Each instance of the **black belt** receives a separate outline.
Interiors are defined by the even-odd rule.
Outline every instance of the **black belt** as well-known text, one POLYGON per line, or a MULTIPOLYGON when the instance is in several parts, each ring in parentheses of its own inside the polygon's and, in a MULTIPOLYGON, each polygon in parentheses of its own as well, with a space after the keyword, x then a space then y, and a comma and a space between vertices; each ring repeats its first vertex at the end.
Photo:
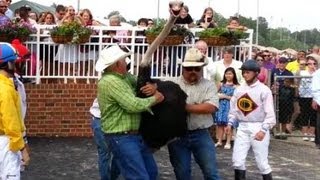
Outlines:
POLYGON ((130 130, 128 131, 118 132, 110 133, 106 133, 106 135, 135 135, 139 134, 139 131, 137 130, 130 130))

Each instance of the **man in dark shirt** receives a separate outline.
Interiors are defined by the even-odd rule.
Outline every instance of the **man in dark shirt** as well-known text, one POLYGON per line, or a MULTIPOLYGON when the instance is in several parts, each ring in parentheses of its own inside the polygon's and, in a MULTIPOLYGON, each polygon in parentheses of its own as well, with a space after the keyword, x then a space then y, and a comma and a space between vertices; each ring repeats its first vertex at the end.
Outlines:
MULTIPOLYGON (((274 80, 275 80, 274 78, 275 76, 293 76, 293 73, 289 71, 285 68, 288 62, 288 59, 284 57, 280 57, 278 61, 279 61, 279 63, 278 68, 274 68, 271 73, 271 86, 274 86, 274 80)), ((283 87, 284 83, 284 78, 279 78, 279 77, 277 78, 277 82, 276 84, 278 87, 279 88, 283 87)))

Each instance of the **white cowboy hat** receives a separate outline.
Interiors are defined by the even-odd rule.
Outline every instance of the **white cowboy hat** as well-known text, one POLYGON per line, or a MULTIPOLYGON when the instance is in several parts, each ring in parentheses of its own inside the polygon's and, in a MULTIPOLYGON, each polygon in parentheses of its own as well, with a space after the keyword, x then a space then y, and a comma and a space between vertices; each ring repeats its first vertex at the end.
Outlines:
POLYGON ((208 64, 208 61, 205 55, 204 55, 196 48, 191 48, 189 49, 188 49, 185 55, 184 62, 182 64, 183 67, 193 67, 204 66, 208 64))
POLYGON ((96 71, 101 72, 111 65, 115 63, 120 60, 125 58, 126 62, 129 63, 130 61, 129 57, 128 59, 127 57, 131 55, 133 52, 130 51, 128 52, 123 51, 118 45, 112 45, 114 46, 104 48, 100 53, 99 59, 98 60, 95 66, 96 71))

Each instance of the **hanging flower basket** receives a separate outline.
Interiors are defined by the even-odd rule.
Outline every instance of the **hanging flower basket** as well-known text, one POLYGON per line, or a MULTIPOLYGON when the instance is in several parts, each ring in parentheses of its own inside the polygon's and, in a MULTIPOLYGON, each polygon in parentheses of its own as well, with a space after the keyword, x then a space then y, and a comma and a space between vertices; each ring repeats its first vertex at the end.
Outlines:
MULTIPOLYGON (((184 36, 174 35, 171 35, 167 36, 161 44, 162 45, 164 45, 169 46, 182 44, 184 40, 184 36)), ((148 44, 150 44, 155 40, 157 36, 153 35, 146 35, 146 37, 148 44)))
POLYGON ((73 38, 73 35, 51 35, 52 41, 57 44, 66 44, 71 42, 73 38))
POLYGON ((230 39, 225 37, 219 36, 215 36, 211 37, 203 37, 199 39, 202 40, 206 42, 208 46, 226 46, 234 44, 232 43, 234 42, 230 39))
POLYGON ((82 36, 79 36, 78 40, 78 44, 83 44, 89 42, 90 38, 91 35, 86 35, 82 36))

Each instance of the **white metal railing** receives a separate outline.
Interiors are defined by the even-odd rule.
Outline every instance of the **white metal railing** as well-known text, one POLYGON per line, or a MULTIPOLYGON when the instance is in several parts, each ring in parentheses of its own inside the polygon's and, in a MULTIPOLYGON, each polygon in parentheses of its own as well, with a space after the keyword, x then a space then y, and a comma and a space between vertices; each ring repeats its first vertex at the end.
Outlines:
MULTIPOLYGON (((41 82, 41 79, 59 78, 64 80, 71 79, 86 79, 88 83, 90 79, 96 79, 100 76, 95 70, 95 64, 98 59, 99 52, 106 46, 116 44, 127 47, 135 53, 131 55, 131 65, 130 72, 137 75, 140 62, 148 46, 145 37, 140 35, 143 29, 137 28, 101 26, 92 26, 96 34, 91 36, 90 41, 84 44, 55 44, 51 38, 49 32, 54 26, 42 25, 36 25, 37 33, 30 36, 29 40, 25 42, 31 53, 31 59, 27 62, 23 73, 25 78, 35 78, 37 84, 41 82), (118 35, 112 36, 106 35, 106 31, 116 31, 118 35)), ((152 72, 152 77, 157 78, 172 77, 181 74, 182 69, 179 67, 182 61, 185 53, 188 48, 193 46, 193 44, 183 44, 176 46, 160 46, 154 55, 151 62, 152 72)), ((249 38, 241 41, 240 45, 235 45, 235 52, 240 52, 243 54, 239 60, 244 61, 247 57, 251 57, 252 43, 252 38, 253 30, 248 30, 249 38)), ((211 61, 219 60, 221 56, 222 47, 208 47, 208 55, 211 61)), ((190 29, 195 32, 202 29, 190 29)), ((194 38, 192 42, 196 42, 194 38)))

